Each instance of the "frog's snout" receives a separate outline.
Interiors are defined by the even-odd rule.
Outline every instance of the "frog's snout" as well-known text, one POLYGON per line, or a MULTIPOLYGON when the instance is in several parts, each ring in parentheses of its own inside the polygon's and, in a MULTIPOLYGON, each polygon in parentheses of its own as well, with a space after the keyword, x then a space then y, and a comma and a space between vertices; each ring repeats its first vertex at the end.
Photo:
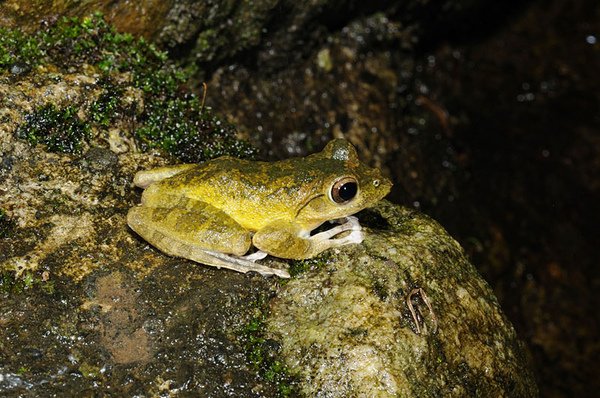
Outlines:
POLYGON ((380 176, 373 179, 372 182, 373 187, 379 192, 380 192, 381 198, 382 198, 387 195, 390 191, 393 184, 390 179, 387 178, 382 176, 380 176))

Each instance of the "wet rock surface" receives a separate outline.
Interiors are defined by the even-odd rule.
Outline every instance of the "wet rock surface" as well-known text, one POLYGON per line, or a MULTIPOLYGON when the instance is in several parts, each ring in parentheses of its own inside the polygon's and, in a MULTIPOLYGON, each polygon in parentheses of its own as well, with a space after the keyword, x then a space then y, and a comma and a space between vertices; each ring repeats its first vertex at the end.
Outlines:
MULTIPOLYGON (((94 80, 83 75, 60 75, 52 71, 52 78, 45 80, 43 69, 29 75, 36 85, 21 77, 17 86, 7 77, 0 85, 6 99, 0 131, 0 150, 6 162, 1 172, 2 181, 0 207, 14 224, 0 241, 1 290, 0 385, 4 396, 53 395, 69 396, 102 393, 122 395, 151 395, 189 393, 211 396, 276 396, 283 393, 279 380, 269 379, 249 358, 246 329, 269 298, 276 297, 272 312, 263 322, 280 333, 290 327, 306 337, 314 336, 314 322, 296 313, 310 308, 305 301, 324 289, 332 292, 332 310, 322 318, 339 340, 323 337, 320 348, 335 352, 331 376, 306 376, 298 358, 310 358, 310 369, 317 369, 323 354, 311 344, 307 352, 283 335, 265 335, 264 353, 286 364, 296 390, 309 396, 342 383, 344 393, 363 391, 391 395, 413 391, 433 396, 444 391, 444 382, 460 394, 464 388, 514 392, 528 397, 534 390, 519 343, 484 282, 462 256, 459 246, 434 222, 388 204, 362 215, 366 225, 381 226, 363 246, 327 253, 324 258, 353 259, 355 273, 325 260, 326 266, 280 288, 281 281, 219 270, 162 255, 129 230, 124 217, 129 207, 139 202, 139 192, 132 187, 131 178, 136 170, 166 163, 158 154, 139 154, 128 129, 111 135, 110 129, 92 129, 73 153, 49 152, 46 144, 35 144, 15 133, 33 109, 46 102, 81 104, 93 101, 99 93, 94 80), (448 302, 460 297, 466 315, 454 324, 448 302), (496 331, 485 339, 497 342, 498 346, 480 342, 480 328, 452 329, 469 323, 496 331), (423 384, 420 366, 440 372, 439 384, 423 384), (408 352, 418 352, 420 360, 406 373, 404 360, 408 352), (488 349, 491 354, 503 355, 502 364, 472 353, 488 349), (298 292, 304 299, 288 295, 307 281, 312 288, 298 292), (354 376, 343 367, 349 355, 352 369, 365 368, 354 376), (440 347, 460 335, 461 347, 440 347), (414 265, 403 260, 418 256, 426 262, 414 265), (399 243, 402 232, 418 240, 399 243), (479 379, 459 386, 454 371, 464 380, 479 379), (493 372, 494 379, 481 379, 481 374, 493 372), (453 293, 448 297, 441 295, 445 288, 453 293), (460 268, 450 267, 456 260, 460 268)), ((83 124, 88 116, 83 105, 77 120, 83 124)))
POLYGON ((361 212, 358 216, 374 225, 363 244, 332 255, 324 266, 293 279, 281 289, 272 303, 271 315, 267 322, 270 334, 282 343, 282 352, 286 365, 300 378, 302 391, 308 396, 344 397, 351 396, 412 396, 427 397, 450 396, 496 396, 537 397, 537 389, 525 355, 524 347, 506 318, 491 290, 468 261, 459 245, 434 221, 414 211, 382 202, 378 207, 361 212))
MULTIPOLYGON (((268 155, 277 158, 314 151, 332 136, 345 135, 359 147, 362 156, 390 172, 396 185, 391 200, 415 206, 440 221, 461 242, 498 297, 504 309, 532 352, 542 397, 593 396, 598 389, 596 359, 598 355, 597 275, 598 173, 597 67, 598 49, 598 3, 593 0, 553 0, 549 2, 503 2, 499 8, 488 7, 494 2, 480 2, 472 9, 454 1, 444 14, 406 2, 404 9, 386 9, 376 2, 350 12, 303 11, 274 21, 299 20, 304 28, 282 34, 290 26, 261 25, 269 18, 231 19, 230 3, 211 14, 214 24, 242 21, 255 35, 219 35, 225 42, 194 41, 197 33, 186 33, 203 14, 199 5, 187 15, 184 1, 169 18, 183 23, 166 31, 161 40, 173 50, 171 55, 194 60, 196 44, 213 56, 208 71, 198 70, 198 82, 209 80, 208 103, 226 115, 268 155), (216 61, 221 55, 216 48, 226 48, 227 62, 216 61), (272 39, 281 37, 288 41, 281 46, 272 39), (224 43, 231 39, 240 41, 230 48, 224 43)), ((15 233, 23 245, 4 245, 10 256, 23 257, 54 229, 49 223, 23 230, 19 217, 0 209, 0 239, 15 233)), ((7 1, 0 3, 0 22, 41 30, 66 11, 35 5, 38 12, 26 13, 29 2, 7 1)), ((135 23, 122 23, 121 28, 151 28, 144 33, 148 38, 165 27, 164 11, 148 25, 130 6, 135 23)), ((0 172, 10 170, 20 159, 4 151, 0 160, 0 172)), ((13 78, 32 72, 29 64, 15 63, 9 69, 13 78)), ((109 139, 111 152, 128 152, 129 144, 121 139, 109 139)), ((100 158, 95 169, 112 168, 113 160, 100 158)), ((165 160, 148 158, 143 167, 160 164, 165 160)), ((103 221, 97 217, 84 220, 83 226, 103 221)), ((35 195, 27 195, 27 201, 34 204, 35 195)), ((25 212, 25 217, 34 216, 37 210, 25 212)), ((276 7, 267 12, 281 15, 276 7)), ((8 93, 20 92, 11 87, 8 93)))
MULTIPOLYGON (((138 150, 127 117, 118 114, 110 127, 91 122, 95 114, 92 106, 104 90, 96 70, 88 65, 76 73, 62 73, 56 68, 41 67, 16 78, 9 74, 0 75, 0 154, 2 161, 0 172, 0 326, 0 390, 2 396, 84 396, 100 394, 123 396, 172 394, 188 391, 205 396, 275 396, 277 387, 263 379, 247 356, 242 336, 245 326, 255 317, 259 302, 272 294, 279 281, 218 270, 182 260, 170 258, 155 250, 128 229, 125 218, 127 210, 139 201, 140 192, 133 189, 132 180, 136 170, 165 164, 169 160, 154 153, 141 154, 138 150), (70 144, 73 138, 59 134, 67 116, 67 125, 88 126, 75 146, 70 144), (51 110, 33 124, 29 117, 41 108, 51 110), (57 139, 42 143, 44 131, 57 139), (31 140, 33 127, 37 135, 31 140)), ((123 98, 144 107, 144 93, 129 85, 123 98)))
POLYGON ((31 396, 84 396, 88 394, 115 394, 121 396, 175 394, 185 392, 209 396, 274 396, 276 388, 263 380, 246 360, 246 354, 238 333, 255 313, 249 304, 270 288, 267 280, 203 269, 195 264, 183 264, 168 259, 154 272, 143 278, 131 273, 126 263, 92 274, 75 285, 71 279, 54 277, 16 291, 2 292, 1 317, 3 328, 0 333, 1 349, 0 388, 4 397, 31 396))

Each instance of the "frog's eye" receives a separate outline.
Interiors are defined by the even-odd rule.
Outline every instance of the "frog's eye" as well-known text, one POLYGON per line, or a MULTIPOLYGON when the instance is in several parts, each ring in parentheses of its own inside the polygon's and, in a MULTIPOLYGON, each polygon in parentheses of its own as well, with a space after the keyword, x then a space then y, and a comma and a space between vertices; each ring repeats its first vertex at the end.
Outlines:
POLYGON ((358 184, 355 178, 351 177, 343 177, 335 182, 332 186, 330 196, 333 201, 337 203, 344 203, 349 201, 355 197, 358 191, 358 184))

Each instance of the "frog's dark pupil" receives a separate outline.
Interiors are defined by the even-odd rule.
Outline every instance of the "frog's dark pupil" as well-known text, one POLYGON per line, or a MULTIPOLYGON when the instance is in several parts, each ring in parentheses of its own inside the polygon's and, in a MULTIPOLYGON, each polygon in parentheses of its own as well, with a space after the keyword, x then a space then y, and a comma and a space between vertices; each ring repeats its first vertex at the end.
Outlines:
POLYGON ((339 190, 338 194, 340 198, 344 201, 348 201, 352 199, 356 195, 357 191, 357 184, 354 182, 347 182, 340 187, 339 190))

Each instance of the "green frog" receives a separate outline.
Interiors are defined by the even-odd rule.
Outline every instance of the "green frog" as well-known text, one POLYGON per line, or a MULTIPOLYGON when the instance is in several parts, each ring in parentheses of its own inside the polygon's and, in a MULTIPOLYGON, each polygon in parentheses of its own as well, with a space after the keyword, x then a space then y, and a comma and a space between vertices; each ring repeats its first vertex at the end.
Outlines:
POLYGON ((249 161, 225 156, 199 164, 185 164, 138 172, 134 178, 134 185, 144 189, 140 205, 130 209, 127 216, 128 225, 145 240, 165 253, 213 266, 244 272, 253 271, 265 275, 290 276, 286 270, 268 267, 256 262, 268 255, 288 259, 308 259, 332 247, 362 242, 363 236, 359 222, 353 214, 376 203, 388 193, 392 184, 379 170, 360 162, 355 148, 345 139, 337 139, 330 142, 322 151, 303 158, 295 158, 274 162, 249 161), (339 224, 311 236, 311 232, 328 220, 339 224), (257 251, 247 254, 253 246, 257 251))

